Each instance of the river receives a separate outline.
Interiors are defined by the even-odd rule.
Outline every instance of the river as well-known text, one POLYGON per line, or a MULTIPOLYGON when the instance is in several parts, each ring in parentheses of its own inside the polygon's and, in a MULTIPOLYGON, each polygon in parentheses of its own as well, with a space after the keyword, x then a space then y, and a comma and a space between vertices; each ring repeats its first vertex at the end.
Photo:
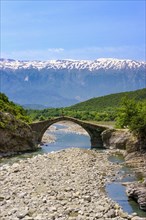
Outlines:
MULTIPOLYGON (((66 148, 77 147, 81 148, 90 149, 90 139, 89 135, 88 135, 77 129, 72 127, 73 129, 74 130, 68 129, 68 125, 60 124, 55 124, 55 128, 53 125, 53 129, 49 129, 47 130, 45 136, 50 135, 52 136, 56 139, 50 143, 45 143, 38 152, 32 153, 28 153, 17 156, 10 158, 1 160, 1 165, 4 163, 13 163, 21 159, 24 159, 28 157, 32 157, 33 155, 40 154, 48 153, 62 150, 66 148)), ((107 194, 114 200, 120 204, 125 212, 131 213, 136 212, 139 216, 144 217, 146 217, 146 212, 143 211, 139 209, 137 203, 133 201, 129 201, 125 192, 125 188, 122 184, 122 182, 127 182, 136 180, 137 178, 132 171, 132 170, 127 167, 124 166, 120 171, 116 182, 108 184, 107 183, 106 190, 107 194), (126 178, 121 179, 123 178, 121 177, 126 176, 126 178)), ((114 156, 109 158, 110 161, 114 163, 123 163, 124 159, 118 156, 114 156)), ((100 149, 100 153, 104 153, 104 149, 100 149)))
POLYGON ((77 126, 74 128, 72 123, 69 123, 73 130, 68 129, 67 125, 61 124, 55 124, 55 129, 48 129, 46 132, 46 134, 51 135, 55 137, 55 141, 54 141, 51 143, 47 143, 43 145, 42 146, 42 150, 40 150, 44 153, 48 153, 54 151, 58 151, 62 149, 74 147, 84 148, 86 149, 90 149, 90 139, 88 134, 86 133, 81 134, 80 125, 79 127, 77 126))

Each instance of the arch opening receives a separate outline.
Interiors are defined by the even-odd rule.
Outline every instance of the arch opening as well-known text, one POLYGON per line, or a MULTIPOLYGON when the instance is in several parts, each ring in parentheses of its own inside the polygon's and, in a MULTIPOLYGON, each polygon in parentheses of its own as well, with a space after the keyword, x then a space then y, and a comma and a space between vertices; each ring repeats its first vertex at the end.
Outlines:
POLYGON ((54 124, 50 125, 44 133, 42 137, 42 138, 43 148, 46 152, 48 148, 54 150, 59 150, 72 147, 76 147, 89 149, 91 146, 91 144, 90 137, 87 131, 79 125, 77 123, 68 121, 59 121, 61 122, 52 123, 54 124))

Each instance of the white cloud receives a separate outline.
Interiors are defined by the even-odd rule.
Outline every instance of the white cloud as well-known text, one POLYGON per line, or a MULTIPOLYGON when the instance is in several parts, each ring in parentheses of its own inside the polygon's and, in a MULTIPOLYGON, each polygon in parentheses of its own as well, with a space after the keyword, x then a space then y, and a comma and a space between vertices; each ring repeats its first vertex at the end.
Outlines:
POLYGON ((80 96, 76 96, 75 99, 78 101, 82 101, 82 98, 80 96))
POLYGON ((77 48, 72 49, 56 48, 50 48, 42 50, 33 50, 17 51, 13 51, 5 53, 1 53, 1 57, 5 58, 9 58, 23 60, 43 60, 62 59, 73 59, 78 60, 82 59, 93 60, 100 58, 110 58, 129 59, 142 60, 146 60, 145 53, 145 48, 144 46, 140 47, 134 46, 124 46, 114 47, 111 46, 107 47, 97 47, 77 48))
POLYGON ((49 47, 48 52, 59 53, 63 52, 65 50, 62 48, 50 48, 49 47))
POLYGON ((24 80, 24 81, 28 82, 26 81, 29 81, 29 77, 27 75, 24 80))

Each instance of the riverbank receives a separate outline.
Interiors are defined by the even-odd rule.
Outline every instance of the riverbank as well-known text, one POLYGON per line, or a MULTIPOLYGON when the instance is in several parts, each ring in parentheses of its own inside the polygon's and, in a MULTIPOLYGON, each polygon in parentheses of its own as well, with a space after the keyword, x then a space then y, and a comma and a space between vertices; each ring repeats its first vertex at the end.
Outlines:
POLYGON ((125 157, 126 163, 128 166, 132 167, 133 170, 138 173, 142 173, 140 174, 144 177, 142 178, 146 178, 146 152, 137 152, 139 151, 131 153, 130 153, 125 157))
POLYGON ((140 153, 142 152, 134 152, 132 153, 127 155, 125 163, 127 165, 130 167, 132 167, 132 169, 138 176, 139 174, 140 181, 132 183, 129 183, 127 187, 127 195, 131 198, 138 202, 139 206, 141 209, 146 211, 146 152, 140 153))
POLYGON ((53 153, 35 156, 11 165, 4 165, 0 168, 1 170, 0 178, 1 182, 0 209, 0 219, 5 220, 16 220, 20 219, 29 220, 54 220, 52 219, 61 220, 91 220, 95 219, 106 220, 122 220, 126 219, 133 220, 139 220, 140 218, 123 212, 120 206, 107 197, 104 186, 107 182, 114 181, 114 178, 120 167, 120 164, 114 164, 108 161, 109 152, 101 153, 95 151, 73 148, 54 153, 53 153))

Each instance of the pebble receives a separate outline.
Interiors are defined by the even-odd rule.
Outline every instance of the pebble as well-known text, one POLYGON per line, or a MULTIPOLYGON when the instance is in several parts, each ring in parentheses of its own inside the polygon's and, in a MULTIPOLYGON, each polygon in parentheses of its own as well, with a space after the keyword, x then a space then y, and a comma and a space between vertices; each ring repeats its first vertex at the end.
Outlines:
POLYGON ((112 163, 108 161, 108 154, 89 150, 73 148, 70 148, 59 152, 36 156, 12 165, 3 165, 1 168, 0 178, 1 182, 0 203, 0 220, 17 220, 21 219, 26 220, 102 220, 139 220, 137 216, 129 215, 122 210, 120 206, 109 198, 106 196, 104 189, 105 184, 113 179, 114 174, 118 172, 120 165, 112 163))

